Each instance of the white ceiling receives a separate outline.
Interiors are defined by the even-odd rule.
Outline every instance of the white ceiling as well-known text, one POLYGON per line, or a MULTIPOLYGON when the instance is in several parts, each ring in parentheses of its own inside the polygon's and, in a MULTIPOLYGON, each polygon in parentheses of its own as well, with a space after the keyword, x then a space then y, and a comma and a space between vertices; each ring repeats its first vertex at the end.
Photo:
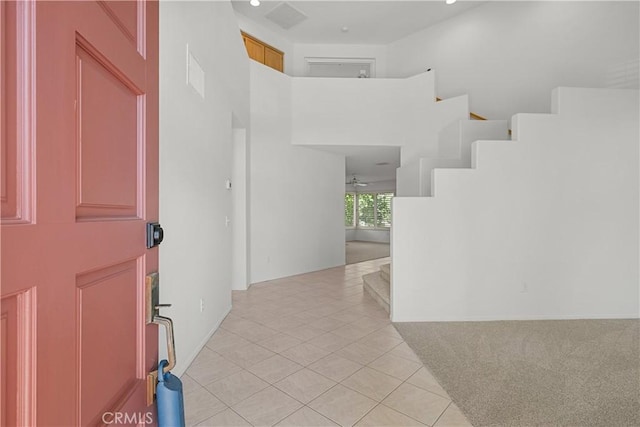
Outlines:
POLYGON ((346 164, 346 171, 345 175, 348 181, 355 175, 359 181, 371 183, 385 181, 395 181, 396 177, 396 170, 400 165, 400 147, 372 146, 343 146, 327 145, 325 146, 312 146, 315 148, 343 155, 345 156, 346 164), (382 162, 390 163, 387 165, 375 165, 382 162))
POLYGON ((333 44, 387 44, 399 39, 484 3, 484 1, 460 0, 452 5, 446 5, 444 0, 382 1, 368 1, 364 0, 348 1, 313 0, 291 1, 286 2, 306 15, 309 18, 288 30, 282 28, 264 16, 281 3, 281 0, 261 0, 261 5, 257 7, 250 6, 249 0, 232 0, 233 8, 239 13, 279 34, 294 43, 333 44), (350 29, 347 33, 340 31, 345 26, 350 29))

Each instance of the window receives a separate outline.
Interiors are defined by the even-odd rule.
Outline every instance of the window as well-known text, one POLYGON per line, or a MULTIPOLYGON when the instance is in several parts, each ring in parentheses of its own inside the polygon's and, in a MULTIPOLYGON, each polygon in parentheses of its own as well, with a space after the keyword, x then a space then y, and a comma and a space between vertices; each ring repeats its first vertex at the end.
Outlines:
POLYGON ((345 227, 355 227, 355 204, 354 206, 355 198, 355 194, 347 193, 345 196, 345 227))
POLYGON ((360 227, 373 227, 375 224, 375 194, 366 193, 366 194, 357 194, 358 206, 358 218, 357 225, 360 227))
POLYGON ((376 227, 383 228, 387 228, 391 226, 391 200, 394 194, 390 193, 382 193, 380 194, 376 194, 376 227))
POLYGON ((368 228, 389 228, 391 225, 391 200, 394 193, 345 193, 345 227, 368 228))

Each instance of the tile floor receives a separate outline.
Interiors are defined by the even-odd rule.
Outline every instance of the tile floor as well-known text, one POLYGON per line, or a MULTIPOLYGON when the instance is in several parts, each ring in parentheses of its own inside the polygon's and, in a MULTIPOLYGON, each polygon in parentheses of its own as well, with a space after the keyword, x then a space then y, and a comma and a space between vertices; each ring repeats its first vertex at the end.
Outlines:
POLYGON ((361 275, 378 270, 380 265, 389 262, 389 258, 376 260, 255 284, 249 291, 233 291, 233 309, 182 377, 187 425, 218 426, 424 426, 466 426, 470 424, 390 323, 387 313, 363 290, 361 275))

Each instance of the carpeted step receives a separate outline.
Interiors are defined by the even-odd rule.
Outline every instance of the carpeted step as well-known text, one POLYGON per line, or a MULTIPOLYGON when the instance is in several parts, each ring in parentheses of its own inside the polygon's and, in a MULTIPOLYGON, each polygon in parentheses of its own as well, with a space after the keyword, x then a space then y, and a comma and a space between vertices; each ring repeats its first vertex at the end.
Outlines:
POLYGON ((372 273, 363 276, 364 288, 387 312, 390 312, 390 284, 382 278, 380 271, 372 273))
POLYGON ((383 279, 390 283, 390 264, 385 264, 380 266, 380 273, 383 279))

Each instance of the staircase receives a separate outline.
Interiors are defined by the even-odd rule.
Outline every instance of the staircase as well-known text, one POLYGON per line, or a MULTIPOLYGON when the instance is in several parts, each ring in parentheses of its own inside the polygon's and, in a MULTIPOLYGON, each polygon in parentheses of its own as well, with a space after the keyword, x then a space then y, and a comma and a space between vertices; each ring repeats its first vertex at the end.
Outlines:
POLYGON ((385 264, 380 266, 380 270, 363 276, 364 287, 365 291, 389 313, 390 311, 390 264, 385 264))
POLYGON ((611 318, 637 312, 638 147, 639 135, 638 91, 563 87, 553 90, 551 114, 532 113, 515 115, 511 122, 513 133, 510 142, 504 124, 496 122, 495 128, 502 127, 502 139, 475 136, 488 121, 470 121, 463 124, 469 129, 452 126, 440 132, 439 149, 433 159, 422 156, 398 169, 399 180, 413 185, 393 199, 394 322, 505 320, 575 318, 611 318), (622 272, 613 279, 607 276, 613 271, 622 272), (635 283, 634 294, 629 293, 630 283, 635 283), (633 255, 623 259, 620 255, 628 252, 633 255), (636 273, 624 277, 622 271, 636 273))

